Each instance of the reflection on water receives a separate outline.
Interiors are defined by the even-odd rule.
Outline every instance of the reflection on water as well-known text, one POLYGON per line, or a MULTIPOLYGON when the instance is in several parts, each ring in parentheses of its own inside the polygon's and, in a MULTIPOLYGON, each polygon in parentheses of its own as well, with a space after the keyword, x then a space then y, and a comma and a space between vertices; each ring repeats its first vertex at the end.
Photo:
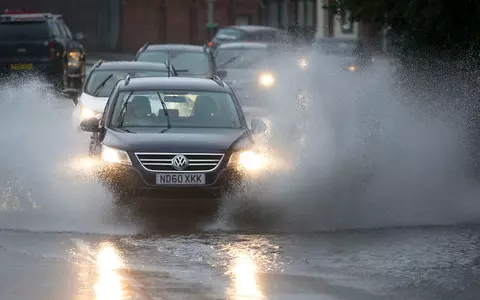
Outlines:
POLYGON ((121 276, 117 272, 125 266, 120 256, 112 244, 104 244, 97 255, 96 264, 97 266, 98 278, 94 288, 97 300, 119 300, 125 298, 125 290, 123 285, 121 276))
POLYGON ((238 251, 233 262, 232 269, 228 273, 232 279, 232 286, 227 289, 227 296, 231 299, 238 300, 249 299, 256 300, 265 298, 257 281, 257 268, 256 263, 252 256, 246 251, 238 251))
POLYGON ((125 266, 123 260, 118 251, 112 243, 101 243, 97 251, 95 251, 86 244, 79 242, 77 246, 78 252, 72 250, 71 254, 74 261, 74 266, 76 270, 78 284, 74 299, 77 300, 90 300, 94 299, 99 300, 117 300, 126 299, 130 296, 125 283, 120 273, 125 266))
POLYGON ((264 286, 262 286, 260 274, 274 272, 282 272, 283 268, 283 264, 278 258, 279 246, 272 243, 266 238, 255 236, 243 236, 241 240, 229 243, 223 245, 221 251, 227 254, 229 260, 227 275, 232 279, 226 291, 228 299, 237 300, 263 300, 268 298, 264 286))

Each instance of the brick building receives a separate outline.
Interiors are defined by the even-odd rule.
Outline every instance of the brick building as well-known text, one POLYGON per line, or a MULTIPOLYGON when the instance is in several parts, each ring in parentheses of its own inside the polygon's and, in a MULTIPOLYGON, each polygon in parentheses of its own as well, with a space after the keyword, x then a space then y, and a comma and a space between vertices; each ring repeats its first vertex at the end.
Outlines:
MULTIPOLYGON (((135 51, 146 42, 169 43, 179 43, 202 44, 207 42, 207 33, 206 29, 208 10, 208 0, 123 0, 122 12, 121 45, 121 51, 135 51)), ((214 0, 214 21, 219 27, 238 23, 257 24, 260 22, 260 0, 214 0)))

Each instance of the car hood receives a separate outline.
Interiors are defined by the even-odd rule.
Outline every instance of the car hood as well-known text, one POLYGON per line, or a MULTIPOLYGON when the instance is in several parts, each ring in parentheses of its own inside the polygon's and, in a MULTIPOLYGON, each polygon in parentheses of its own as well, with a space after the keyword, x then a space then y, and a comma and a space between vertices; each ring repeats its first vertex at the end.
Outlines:
POLYGON ((133 128, 129 130, 136 132, 127 132, 115 129, 108 129, 104 142, 105 145, 130 152, 158 152, 181 153, 224 153, 230 149, 233 144, 238 141, 243 140, 243 138, 250 139, 249 133, 247 129, 229 129, 207 128, 172 128, 167 130, 164 128, 133 128), (165 132, 161 133, 162 129, 165 132))
POLYGON ((108 97, 96 97, 89 95, 83 92, 79 98, 79 104, 81 105, 97 112, 103 112, 105 107, 108 100, 108 97))

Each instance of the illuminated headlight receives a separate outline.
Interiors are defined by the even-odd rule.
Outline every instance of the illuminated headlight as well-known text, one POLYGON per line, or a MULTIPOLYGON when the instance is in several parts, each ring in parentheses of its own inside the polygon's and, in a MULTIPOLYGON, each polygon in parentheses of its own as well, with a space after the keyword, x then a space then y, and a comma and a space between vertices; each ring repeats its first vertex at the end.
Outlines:
POLYGON ((104 162, 118 164, 132 165, 132 163, 128 155, 125 151, 109 147, 103 145, 102 147, 101 154, 102 159, 104 162))
POLYGON ((348 70, 351 72, 353 72, 357 70, 357 67, 354 65, 350 65, 349 67, 348 65, 348 70))
POLYGON ((301 58, 298 62, 298 66, 302 69, 306 69, 308 66, 308 60, 305 58, 301 58))
POLYGON ((101 112, 98 112, 87 107, 83 106, 82 105, 80 114, 82 119, 88 119, 96 117, 99 117, 101 114, 101 112))
POLYGON ((78 67, 80 66, 81 54, 80 52, 69 52, 68 55, 68 66, 71 67, 78 67))
POLYGON ((254 151, 248 150, 239 151, 232 154, 228 163, 229 167, 233 167, 242 170, 251 172, 259 170, 265 167, 265 160, 261 155, 254 151))
POLYGON ((271 86, 275 85, 275 77, 273 74, 269 73, 264 73, 260 75, 258 81, 259 81, 259 85, 265 87, 273 87, 271 86))

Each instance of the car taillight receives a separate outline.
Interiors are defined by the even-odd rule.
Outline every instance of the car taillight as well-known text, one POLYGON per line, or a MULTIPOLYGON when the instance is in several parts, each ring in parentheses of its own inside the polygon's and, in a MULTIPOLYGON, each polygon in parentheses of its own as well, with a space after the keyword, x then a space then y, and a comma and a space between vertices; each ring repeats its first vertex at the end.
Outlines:
POLYGON ((213 47, 213 41, 210 41, 207 43, 208 47, 213 47))
POLYGON ((56 48, 56 43, 54 41, 50 41, 48 44, 48 48, 50 49, 50 59, 52 62, 55 58, 56 48))

